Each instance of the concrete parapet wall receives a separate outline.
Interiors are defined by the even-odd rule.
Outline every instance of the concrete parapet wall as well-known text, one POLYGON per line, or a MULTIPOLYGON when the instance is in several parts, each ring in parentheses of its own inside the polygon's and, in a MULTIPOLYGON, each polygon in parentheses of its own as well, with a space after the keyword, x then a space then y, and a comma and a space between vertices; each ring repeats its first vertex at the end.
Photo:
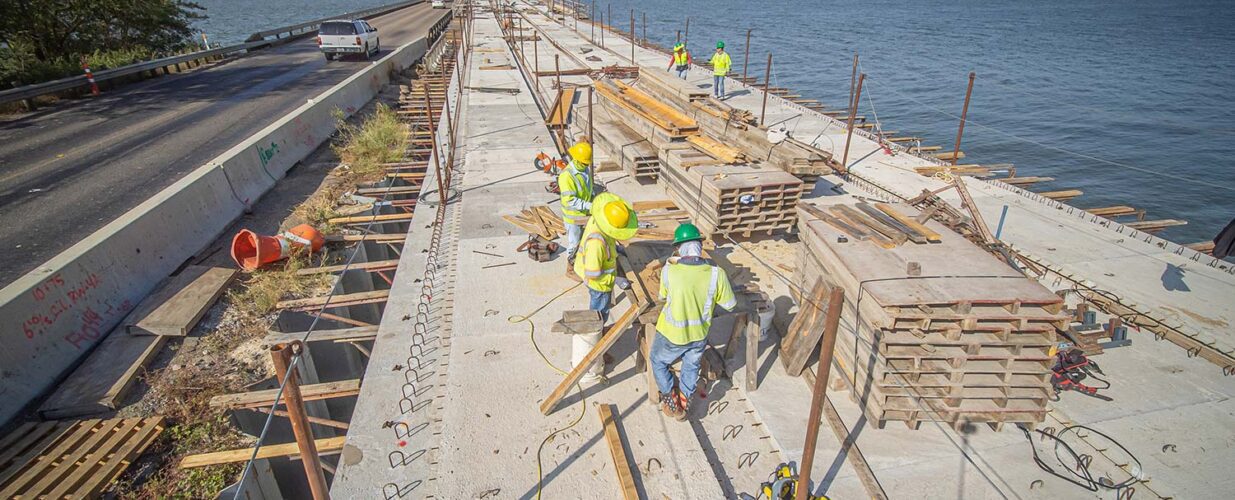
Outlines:
POLYGON ((202 250, 293 167, 336 132, 335 109, 349 116, 373 98, 395 73, 410 66, 426 54, 429 39, 423 37, 398 48, 191 173, 0 291, 0 394, 0 422, 8 421, 26 404, 53 385, 61 375, 122 320, 135 305, 194 254, 202 250))

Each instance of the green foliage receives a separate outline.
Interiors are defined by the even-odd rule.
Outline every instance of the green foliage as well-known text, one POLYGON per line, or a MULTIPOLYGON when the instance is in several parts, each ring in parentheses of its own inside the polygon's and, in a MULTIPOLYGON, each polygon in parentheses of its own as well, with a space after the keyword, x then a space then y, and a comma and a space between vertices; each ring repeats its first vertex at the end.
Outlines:
POLYGON ((190 47, 193 21, 204 17, 202 7, 192 2, 180 0, 0 0, 0 40, 9 46, 0 50, 0 88, 15 82, 22 84, 36 83, 81 73, 81 58, 86 57, 95 71, 176 53, 190 47))

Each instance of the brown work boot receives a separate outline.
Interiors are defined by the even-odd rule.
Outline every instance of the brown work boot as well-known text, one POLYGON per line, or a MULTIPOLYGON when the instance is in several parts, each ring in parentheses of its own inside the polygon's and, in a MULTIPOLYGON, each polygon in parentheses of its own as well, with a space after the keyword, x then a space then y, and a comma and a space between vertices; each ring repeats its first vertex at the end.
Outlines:
POLYGON ((565 259, 566 261, 566 268, 565 275, 569 278, 577 282, 581 282, 582 280, 574 270, 573 265, 574 259, 569 257, 565 259))
POLYGON ((661 394, 661 408, 663 413, 667 416, 679 421, 686 421, 686 412, 679 406, 678 399, 674 394, 661 394))

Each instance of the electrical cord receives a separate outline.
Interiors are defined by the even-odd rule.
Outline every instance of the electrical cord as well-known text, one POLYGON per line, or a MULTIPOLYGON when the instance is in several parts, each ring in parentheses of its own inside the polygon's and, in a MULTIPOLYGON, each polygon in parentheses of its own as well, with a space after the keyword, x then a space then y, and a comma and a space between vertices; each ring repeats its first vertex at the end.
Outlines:
MULTIPOLYGON (((570 373, 558 367, 550 361, 540 348, 535 339, 535 324, 529 319, 558 299, 580 286, 582 281, 569 287, 547 301, 526 315, 512 315, 507 318, 508 322, 514 324, 525 322, 529 325, 529 339, 533 347, 544 363, 555 371, 564 376, 570 373)), ((537 489, 536 498, 540 500, 543 489, 543 472, 542 457, 543 447, 559 434, 574 427, 581 422, 586 412, 586 398, 581 387, 575 382, 574 387, 580 393, 580 413, 573 421, 564 427, 554 430, 543 439, 538 447, 536 460, 537 466, 537 489)))

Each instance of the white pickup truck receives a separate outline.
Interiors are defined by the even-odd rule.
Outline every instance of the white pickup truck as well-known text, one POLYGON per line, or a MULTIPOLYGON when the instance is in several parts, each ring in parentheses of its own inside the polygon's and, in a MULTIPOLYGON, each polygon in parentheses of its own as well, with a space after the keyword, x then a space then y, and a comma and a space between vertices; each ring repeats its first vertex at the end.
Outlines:
POLYGON ((379 38, 376 29, 363 20, 332 20, 322 22, 319 28, 317 40, 320 49, 328 61, 333 60, 336 55, 361 54, 367 59, 380 50, 379 38))

